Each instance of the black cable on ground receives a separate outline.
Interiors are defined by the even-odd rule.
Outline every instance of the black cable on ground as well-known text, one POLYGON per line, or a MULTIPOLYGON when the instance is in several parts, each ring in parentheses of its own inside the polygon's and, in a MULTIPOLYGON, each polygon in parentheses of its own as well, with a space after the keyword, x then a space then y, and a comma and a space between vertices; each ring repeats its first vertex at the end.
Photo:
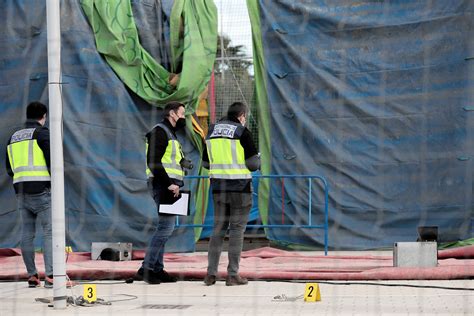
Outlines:
POLYGON ((127 280, 115 281, 109 281, 105 280, 101 281, 82 281, 84 280, 78 281, 74 281, 77 285, 90 284, 96 284, 107 285, 124 284, 133 283, 133 278, 131 283, 128 278, 127 280))
MULTIPOLYGON (((128 298, 121 299, 109 300, 105 300, 101 298, 97 298, 97 300, 93 302, 89 302, 82 296, 74 297, 76 296, 67 296, 67 303, 76 307, 82 306, 85 307, 90 307, 100 305, 110 305, 114 302, 118 302, 129 301, 133 300, 138 299, 138 296, 127 294, 120 293, 118 294, 111 295, 111 297, 124 296, 128 298)), ((35 298, 35 301, 44 303, 52 305, 53 301, 51 297, 45 297, 43 298, 35 298)))
MULTIPOLYGON (((376 286, 397 287, 410 287, 414 288, 435 289, 451 290, 464 291, 474 291, 474 288, 456 287, 438 286, 426 285, 422 285, 391 283, 386 283, 364 282, 352 282, 348 281, 338 282, 327 281, 311 280, 286 280, 276 279, 268 280, 268 279, 264 281, 273 281, 295 283, 313 283, 335 285, 372 285, 376 286)), ((413 280, 416 281, 454 281, 452 280, 413 280)), ((455 279, 459 281, 461 279, 455 279)))
MULTIPOLYGON (((474 288, 456 287, 439 286, 431 285, 417 285, 413 284, 391 283, 360 282, 341 281, 341 282, 326 281, 312 280, 294 280, 272 279, 266 279, 262 280, 250 280, 253 281, 280 282, 297 283, 315 283, 333 285, 371 285, 375 286, 396 287, 409 287, 413 288, 436 289, 448 290, 467 291, 474 291, 474 288)), ((133 283, 133 279, 130 278, 123 281, 113 281, 109 282, 105 281, 96 281, 92 282, 86 281, 74 281, 77 285, 90 284, 98 284, 109 285, 122 284, 133 283)), ((455 279, 453 280, 412 280, 415 281, 461 281, 462 279, 455 279)), ((14 282, 18 282, 23 280, 1 280, 0 283, 14 282)), ((463 279, 469 282, 472 279, 463 279)), ((201 280, 194 280, 197 281, 203 281, 201 280)))
POLYGON ((138 299, 138 296, 129 294, 125 294, 119 293, 121 294, 114 294, 113 297, 118 296, 124 296, 128 297, 125 299, 121 299, 109 300, 107 301, 111 303, 114 302, 130 301, 132 300, 138 299))

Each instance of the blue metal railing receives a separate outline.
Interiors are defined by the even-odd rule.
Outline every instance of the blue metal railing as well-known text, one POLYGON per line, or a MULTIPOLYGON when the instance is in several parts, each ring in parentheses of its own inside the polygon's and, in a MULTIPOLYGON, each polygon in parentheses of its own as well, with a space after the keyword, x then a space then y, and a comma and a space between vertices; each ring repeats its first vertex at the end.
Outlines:
MULTIPOLYGON (((324 177, 316 175, 253 175, 254 178, 278 179, 282 179, 282 188, 284 184, 284 179, 308 179, 308 225, 282 224, 269 224, 265 225, 261 224, 248 225, 245 227, 258 228, 295 228, 324 229, 324 247, 325 255, 327 255, 328 249, 328 196, 329 188, 327 180, 324 177), (315 179, 320 180, 324 188, 324 224, 316 225, 312 225, 312 181, 315 179)), ((179 217, 177 217, 176 223, 176 227, 185 227, 196 228, 213 227, 213 225, 205 224, 179 224, 179 217)), ((208 176, 186 176, 185 179, 204 179, 209 178, 208 176)), ((282 206, 282 216, 284 211, 282 206)), ((284 197, 282 196, 282 202, 284 197)))

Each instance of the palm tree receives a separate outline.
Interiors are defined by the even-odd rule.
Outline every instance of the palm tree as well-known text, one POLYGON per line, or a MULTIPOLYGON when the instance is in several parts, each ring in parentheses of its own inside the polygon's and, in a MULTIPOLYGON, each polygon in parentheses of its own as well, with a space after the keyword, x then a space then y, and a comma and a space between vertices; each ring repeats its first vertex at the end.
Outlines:
POLYGON ((217 53, 217 57, 215 69, 215 75, 226 75, 227 72, 234 72, 235 76, 239 77, 243 76, 252 77, 252 81, 254 76, 250 73, 252 70, 253 64, 252 59, 248 57, 244 50, 246 46, 242 45, 231 46, 231 40, 228 36, 224 34, 225 35, 219 35, 218 40, 217 53), (223 51, 221 48, 223 45, 223 51))
MULTIPOLYGON (((217 58, 215 63, 214 72, 215 77, 216 117, 220 118, 224 115, 227 108, 230 104, 236 101, 242 101, 248 105, 250 109, 254 112, 254 87, 253 64, 253 59, 246 54, 244 50, 246 46, 240 45, 233 46, 230 38, 226 35, 219 35, 218 44, 217 58), (224 50, 221 50, 221 42, 223 45, 224 50)), ((256 128, 255 118, 252 114, 249 122, 251 128, 254 124, 256 128)))

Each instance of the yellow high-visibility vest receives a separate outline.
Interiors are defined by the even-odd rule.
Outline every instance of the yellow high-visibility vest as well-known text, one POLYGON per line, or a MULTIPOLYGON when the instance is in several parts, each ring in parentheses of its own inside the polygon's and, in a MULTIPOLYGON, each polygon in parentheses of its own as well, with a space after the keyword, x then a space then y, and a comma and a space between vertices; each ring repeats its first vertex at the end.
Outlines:
POLYGON ((50 181, 51 179, 43 152, 39 146, 36 139, 32 138, 36 128, 27 128, 19 130, 12 135, 10 139, 10 143, 7 147, 9 161, 14 174, 13 179, 13 183, 32 181, 50 181))
MULTIPOLYGON (((168 144, 166 148, 165 152, 161 160, 161 162, 169 178, 183 181, 184 177, 184 171, 181 166, 180 162, 183 157, 181 146, 178 140, 165 124, 159 123, 153 129, 158 126, 162 128, 166 133, 168 137, 168 144)), ((151 171, 147 166, 146 173, 148 178, 154 177, 151 171)), ((148 148, 150 144, 146 143, 146 155, 148 155, 148 148)))
POLYGON ((206 141, 210 167, 209 172, 210 178, 221 179, 251 179, 251 173, 245 164, 245 153, 240 141, 241 134, 244 130, 244 127, 236 123, 229 121, 224 121, 211 126, 206 141))

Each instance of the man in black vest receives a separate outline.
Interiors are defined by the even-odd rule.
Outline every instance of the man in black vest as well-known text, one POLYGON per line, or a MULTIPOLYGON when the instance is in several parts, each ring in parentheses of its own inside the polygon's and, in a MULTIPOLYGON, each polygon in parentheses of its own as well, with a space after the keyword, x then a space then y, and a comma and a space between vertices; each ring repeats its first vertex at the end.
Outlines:
POLYGON ((41 225, 43 232, 43 251, 45 266, 45 287, 52 287, 53 281, 52 249, 51 198, 50 189, 51 185, 50 178, 50 137, 48 128, 44 127, 47 114, 47 107, 39 102, 33 102, 28 105, 26 110, 27 120, 24 127, 16 132, 10 137, 7 148, 6 165, 7 172, 13 179, 13 183, 17 199, 17 203, 22 222, 22 232, 21 245, 22 255, 29 277, 28 281, 29 287, 39 287, 41 284, 35 262, 34 241, 37 221, 41 225))
POLYGON ((171 102, 166 105, 163 113, 164 117, 163 121, 155 126, 146 136, 147 142, 147 174, 149 178, 148 183, 158 210, 158 225, 148 247, 142 266, 137 272, 136 279, 141 281, 141 279, 150 284, 156 284, 168 282, 176 282, 177 278, 168 274, 164 269, 163 257, 165 245, 174 230, 176 215, 159 213, 160 204, 169 204, 179 197, 180 193, 180 189, 184 184, 183 180, 184 172, 181 166, 181 159, 184 158, 181 148, 176 136, 175 131, 185 126, 185 109, 183 104, 176 102, 171 102))

